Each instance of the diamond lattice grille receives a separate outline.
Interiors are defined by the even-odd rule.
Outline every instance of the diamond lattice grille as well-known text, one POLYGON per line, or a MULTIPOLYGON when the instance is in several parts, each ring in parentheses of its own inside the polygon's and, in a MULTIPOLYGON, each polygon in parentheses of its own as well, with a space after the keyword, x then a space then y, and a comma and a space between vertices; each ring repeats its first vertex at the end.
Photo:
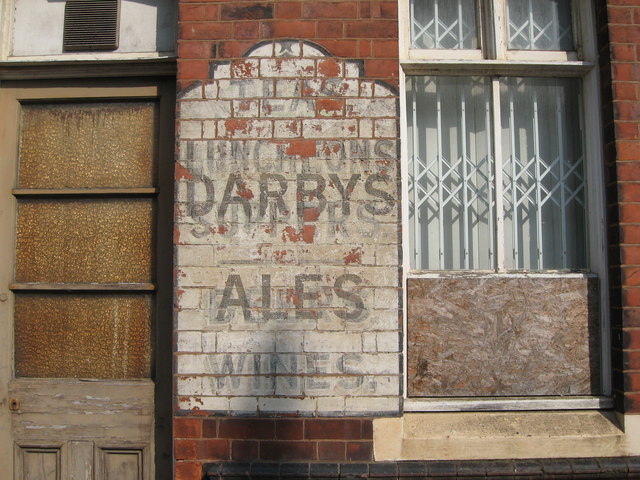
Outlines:
POLYGON ((570 0, 508 0, 508 48, 519 50, 573 50, 570 4, 570 0))
POLYGON ((411 42, 413 48, 440 49, 474 49, 478 48, 476 25, 475 4, 474 0, 411 0, 411 42))
POLYGON ((579 109, 578 82, 572 79, 506 78, 502 79, 450 77, 411 77, 408 84, 409 140, 412 155, 409 164, 409 211, 413 267, 423 269, 495 269, 499 248, 507 269, 535 270, 583 267, 586 261, 585 179, 579 109), (492 102, 490 93, 492 82, 499 82, 500 102, 502 166, 495 177, 494 146, 492 102), (498 204, 504 219, 500 237, 496 236, 498 204))

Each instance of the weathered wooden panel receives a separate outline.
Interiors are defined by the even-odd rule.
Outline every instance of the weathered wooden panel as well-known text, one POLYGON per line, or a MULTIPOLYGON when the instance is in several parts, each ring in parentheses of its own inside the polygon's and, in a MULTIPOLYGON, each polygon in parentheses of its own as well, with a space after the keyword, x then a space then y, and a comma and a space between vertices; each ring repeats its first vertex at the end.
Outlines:
POLYGON ((566 277, 562 278, 527 276, 444 276, 437 278, 408 279, 408 392, 410 396, 512 396, 535 395, 582 395, 599 393, 599 361, 597 280, 593 278, 566 277))
POLYGON ((16 480, 61 480, 61 452, 59 448, 34 447, 22 447, 18 446, 16 449, 15 476, 16 480))
POLYGON ((94 446, 93 442, 87 441, 73 441, 68 443, 67 447, 69 452, 67 468, 68 468, 68 476, 69 480, 94 480, 94 446))
POLYGON ((101 466, 97 480, 142 480, 143 466, 143 452, 139 450, 105 450, 100 451, 101 461, 101 466))
POLYGON ((16 400, 19 408, 12 415, 12 426, 15 440, 19 442, 35 438, 44 441, 92 441, 96 439, 125 447, 130 444, 147 444, 153 430, 153 383, 149 381, 95 382, 52 380, 45 379, 31 380, 23 379, 12 382, 10 386, 10 398, 16 400))

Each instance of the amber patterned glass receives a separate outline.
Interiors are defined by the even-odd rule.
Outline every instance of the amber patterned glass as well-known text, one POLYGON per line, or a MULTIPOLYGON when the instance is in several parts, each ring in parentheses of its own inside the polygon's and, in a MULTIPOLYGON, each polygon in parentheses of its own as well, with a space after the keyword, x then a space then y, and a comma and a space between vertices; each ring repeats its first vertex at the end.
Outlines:
POLYGON ((124 199, 23 199, 19 202, 16 253, 16 282, 105 283, 143 283, 152 281, 153 200, 141 198, 124 199))
POLYGON ((18 187, 55 189, 70 188, 97 188, 150 187, 155 185, 152 166, 155 152, 156 106, 155 102, 95 102, 91 103, 68 103, 26 104, 22 106, 22 124, 20 138, 20 161, 18 187))
POLYGON ((94 378, 98 379, 117 378, 146 378, 150 376, 152 355, 150 338, 151 332, 152 295, 140 294, 90 294, 81 296, 72 294, 40 294, 22 293, 16 295, 15 334, 15 360, 16 376, 21 377, 94 378))

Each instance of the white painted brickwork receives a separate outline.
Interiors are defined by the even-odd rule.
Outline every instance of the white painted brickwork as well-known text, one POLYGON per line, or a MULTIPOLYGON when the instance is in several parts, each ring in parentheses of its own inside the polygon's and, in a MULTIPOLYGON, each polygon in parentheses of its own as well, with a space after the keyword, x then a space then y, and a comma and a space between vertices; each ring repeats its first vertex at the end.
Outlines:
POLYGON ((257 45, 243 62, 213 64, 213 77, 205 84, 194 85, 179 95, 179 162, 177 174, 176 274, 177 386, 180 408, 216 411, 224 414, 295 413, 306 415, 372 415, 398 412, 401 397, 399 232, 398 95, 386 85, 362 78, 361 63, 331 58, 319 47, 295 41, 281 41, 257 45))

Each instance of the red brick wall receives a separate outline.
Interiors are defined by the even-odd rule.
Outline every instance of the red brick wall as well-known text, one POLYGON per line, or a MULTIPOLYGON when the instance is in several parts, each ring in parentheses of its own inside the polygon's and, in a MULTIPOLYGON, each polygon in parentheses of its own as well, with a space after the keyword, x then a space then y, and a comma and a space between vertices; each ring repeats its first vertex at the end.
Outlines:
POLYGON ((640 89, 640 3, 636 0, 609 0, 598 2, 598 16, 600 33, 603 101, 603 116, 605 131, 605 152, 610 252, 609 250, 613 338, 614 392, 617 409, 626 413, 640 413, 640 280, 640 200, 640 89))
POLYGON ((381 79, 397 86, 398 66, 397 1, 354 1, 340 2, 316 0, 308 1, 285 1, 261 2, 247 1, 181 0, 179 8, 178 79, 182 87, 191 80, 205 80, 208 76, 210 61, 241 58, 244 52, 260 40, 290 38, 313 41, 328 50, 333 56, 364 59, 366 77, 381 79))
POLYGON ((289 418, 267 419, 233 418, 224 417, 220 418, 175 418, 174 423, 174 446, 176 462, 176 479, 200 479, 202 463, 223 460, 229 460, 242 462, 255 461, 328 461, 336 462, 372 460, 372 419, 339 419, 289 418))

